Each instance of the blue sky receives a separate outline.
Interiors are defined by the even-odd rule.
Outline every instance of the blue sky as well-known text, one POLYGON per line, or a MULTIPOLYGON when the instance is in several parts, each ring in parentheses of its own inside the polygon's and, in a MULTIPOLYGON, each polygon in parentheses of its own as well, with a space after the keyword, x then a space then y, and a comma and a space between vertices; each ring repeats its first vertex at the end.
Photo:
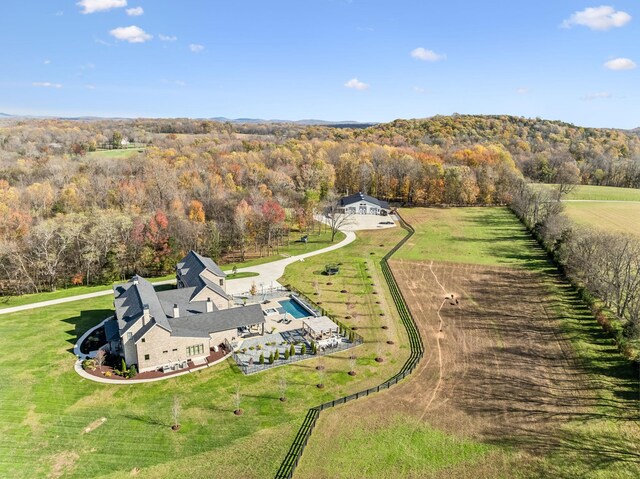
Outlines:
POLYGON ((501 0, 482 1, 374 0, 69 0, 4 1, 0 23, 3 67, 0 71, 0 112, 19 114, 172 117, 247 117, 273 119, 310 119, 380 121, 455 113, 508 114, 564 120, 582 125, 631 128, 640 126, 640 4, 637 0, 609 3, 562 0, 528 2, 501 0))

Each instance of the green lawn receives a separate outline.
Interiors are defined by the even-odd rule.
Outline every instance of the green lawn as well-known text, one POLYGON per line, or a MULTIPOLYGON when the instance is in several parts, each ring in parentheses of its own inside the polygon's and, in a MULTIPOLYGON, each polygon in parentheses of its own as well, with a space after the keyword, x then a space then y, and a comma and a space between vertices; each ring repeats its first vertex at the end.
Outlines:
MULTIPOLYGON (((339 231, 333 244, 331 241, 331 233, 323 228, 323 232, 310 234, 308 243, 302 243, 292 240, 291 244, 279 247, 279 253, 273 255, 247 261, 227 264, 221 266, 225 271, 229 273, 234 265, 240 268, 250 267, 282 259, 286 257, 310 252, 327 247, 344 239, 345 235, 339 231)), ((104 290, 111 287, 111 285, 99 285, 97 286, 80 286, 61 289, 54 292, 49 292, 23 295, 19 296, 0 296, 0 309, 38 302, 45 301, 90 293, 104 290)), ((174 279, 175 275, 171 274, 162 277, 152 278, 148 278, 151 282, 174 279)), ((233 277, 229 277, 230 280, 246 277, 256 276, 256 273, 246 272, 233 277)), ((291 238, 295 238, 294 234, 291 238)))
MULTIPOLYGON (((392 327, 385 333, 396 340, 397 351, 383 364, 374 363, 372 345, 364 345, 353 350, 358 357, 357 376, 348 376, 347 352, 323 358, 327 372, 324 390, 317 389, 316 359, 244 377, 229 361, 206 370, 160 382, 127 386, 103 385, 79 377, 73 370, 72 347, 80 334, 112 313, 112 296, 104 297, 0 316, 0 478, 87 477, 197 478, 220 477, 262 478, 274 475, 309 407, 378 383, 394 372, 405 351, 397 346, 401 341, 395 318, 390 312, 383 320, 392 327), (171 431, 171 405, 175 395, 182 401, 181 428, 178 432, 171 431), (244 415, 235 417, 232 397, 237 385, 241 389, 244 415), (282 374, 288 381, 287 402, 279 401, 278 381, 282 374)), ((345 273, 344 282, 359 299, 379 278, 374 262, 403 234, 398 229, 386 247, 380 247, 372 234, 341 250, 339 256, 333 253, 317 257, 298 273, 287 271, 287 280, 304 289, 315 268, 327 262, 342 261, 345 273), (368 264, 372 278, 368 278, 363 264, 368 264)), ((386 308, 385 293, 381 287, 381 305, 355 301, 350 313, 361 323, 379 312, 370 308, 386 308)), ((378 331, 362 332, 369 339, 378 331)), ((328 300, 325 305, 331 310, 334 305, 328 300)))
POLYGON ((504 266, 522 266, 530 269, 547 266, 546 257, 537 247, 536 243, 519 222, 515 221, 512 213, 506 208, 420 208, 401 212, 409 223, 419 225, 414 236, 394 255, 394 259, 447 261, 448 262, 504 266))
POLYGON ((574 200, 586 200, 609 201, 640 201, 640 189, 584 185, 579 185, 571 193, 567 195, 565 199, 574 200))

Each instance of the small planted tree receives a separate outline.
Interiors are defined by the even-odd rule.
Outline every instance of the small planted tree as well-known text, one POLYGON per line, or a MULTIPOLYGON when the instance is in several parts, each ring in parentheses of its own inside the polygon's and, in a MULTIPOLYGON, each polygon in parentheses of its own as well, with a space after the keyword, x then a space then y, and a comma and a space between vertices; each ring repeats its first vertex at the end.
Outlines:
POLYGON ((280 354, 279 349, 276 349, 274 355, 274 360, 279 360, 280 354))
POLYGON ((261 353, 259 359, 259 364, 263 365, 265 361, 264 353, 261 353))
POLYGON ((317 343, 315 342, 313 342, 312 345, 312 354, 317 355, 318 351, 317 343))
POLYGON ((301 346, 300 350, 300 354, 303 355, 305 355, 307 351, 307 348, 305 343, 304 342, 301 346))
POLYGON ((375 361, 379 363, 384 361, 384 359, 382 356, 382 344, 379 342, 377 342, 376 347, 376 354, 375 361))
POLYGON ((242 395, 241 394, 239 385, 236 385, 236 390, 233 396, 234 403, 235 407, 234 413, 235 415, 239 415, 243 414, 243 411, 240 406, 241 406, 242 395))
POLYGON ((252 282, 252 284, 249 292, 250 292, 251 295, 254 296, 257 294, 257 287, 255 283, 256 282, 252 282))
POLYGON ((317 388, 322 389, 326 386, 325 385, 326 373, 324 367, 323 369, 317 371, 318 379, 317 388))
POLYGON ((284 359, 287 360, 290 358, 290 349, 285 349, 284 355, 284 359))
POLYGON ((273 352, 271 352, 269 356, 269 363, 272 364, 273 364, 275 360, 275 356, 273 352))
MULTIPOLYGON (((296 353, 295 345, 292 344, 290 347, 289 354, 290 356, 294 356, 296 353)), ((304 344, 303 345, 304 347, 304 344)))
POLYGON ((348 374, 351 376, 355 376, 357 373, 355 370, 357 359, 354 355, 353 355, 349 357, 349 370, 348 374))
POLYGON ((102 367, 104 364, 106 360, 106 353, 103 349, 99 349, 96 354, 96 355, 94 359, 95 364, 102 372, 102 367))
POLYGON ((128 377, 130 378, 134 378, 137 374, 137 369, 135 365, 135 364, 129 368, 128 377))
POLYGON ((287 400, 286 394, 287 388, 287 382, 286 378, 283 373, 280 377, 279 382, 280 401, 282 401, 283 402, 287 400))
POLYGON ((125 376, 127 372, 127 368, 126 363, 124 358, 122 358, 121 365, 121 371, 123 376, 125 376))
POLYGON ((177 431, 180 427, 179 420, 181 412, 181 404, 178 396, 174 396, 172 405, 171 409, 172 419, 172 427, 171 425, 172 430, 177 431))

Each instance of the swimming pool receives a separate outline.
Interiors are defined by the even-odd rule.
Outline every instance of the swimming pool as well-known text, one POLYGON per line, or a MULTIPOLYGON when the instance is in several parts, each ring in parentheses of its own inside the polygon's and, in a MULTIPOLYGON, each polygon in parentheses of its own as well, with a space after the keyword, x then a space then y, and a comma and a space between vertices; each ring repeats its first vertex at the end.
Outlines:
POLYGON ((297 301, 294 299, 288 299, 286 300, 279 301, 279 303, 286 312, 296 319, 305 318, 313 315, 313 313, 303 306, 297 301))

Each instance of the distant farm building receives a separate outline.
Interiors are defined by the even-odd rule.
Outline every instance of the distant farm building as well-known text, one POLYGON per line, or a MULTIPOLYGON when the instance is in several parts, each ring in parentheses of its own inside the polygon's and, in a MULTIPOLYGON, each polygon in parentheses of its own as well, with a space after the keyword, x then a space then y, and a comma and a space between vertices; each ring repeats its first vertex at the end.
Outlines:
POLYGON ((375 215, 385 215, 389 213, 390 208, 387 202, 359 192, 342 198, 339 201, 338 205, 346 214, 375 215))

